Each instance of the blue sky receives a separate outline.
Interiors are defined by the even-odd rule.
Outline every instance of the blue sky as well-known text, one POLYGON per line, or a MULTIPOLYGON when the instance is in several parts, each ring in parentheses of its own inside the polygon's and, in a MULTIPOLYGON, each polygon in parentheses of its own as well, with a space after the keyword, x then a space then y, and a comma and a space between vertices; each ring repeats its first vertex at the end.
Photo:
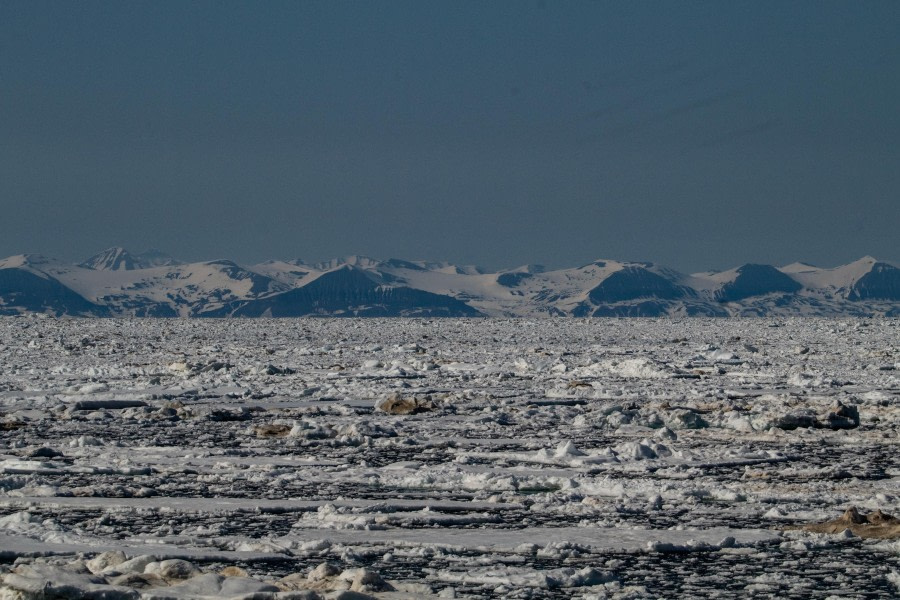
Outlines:
POLYGON ((155 246, 188 261, 226 257, 249 263, 269 258, 321 258, 352 253, 474 263, 496 268, 534 262, 567 267, 602 257, 660 262, 686 271, 729 267, 746 262, 839 264, 868 254, 897 262, 900 198, 900 2, 831 2, 365 1, 367 2, 4 2, 0 6, 0 255, 36 251, 76 261, 112 244, 139 250, 155 246))

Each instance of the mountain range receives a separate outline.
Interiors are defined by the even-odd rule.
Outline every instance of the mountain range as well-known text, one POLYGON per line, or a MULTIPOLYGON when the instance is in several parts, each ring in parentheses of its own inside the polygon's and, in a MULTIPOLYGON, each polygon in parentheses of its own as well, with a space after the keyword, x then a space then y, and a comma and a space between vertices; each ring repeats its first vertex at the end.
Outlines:
POLYGON ((782 267, 750 263, 727 271, 686 274, 652 263, 599 260, 576 268, 549 270, 535 264, 490 273, 478 267, 445 263, 353 256, 312 264, 299 260, 266 262, 246 267, 227 260, 184 263, 155 250, 133 255, 123 248, 110 248, 77 265, 34 254, 19 255, 0 260, 0 315, 44 313, 56 316, 105 317, 290 317, 313 316, 344 317, 528 317, 795 316, 900 316, 900 267, 868 257, 837 268, 821 268, 799 262, 782 267))

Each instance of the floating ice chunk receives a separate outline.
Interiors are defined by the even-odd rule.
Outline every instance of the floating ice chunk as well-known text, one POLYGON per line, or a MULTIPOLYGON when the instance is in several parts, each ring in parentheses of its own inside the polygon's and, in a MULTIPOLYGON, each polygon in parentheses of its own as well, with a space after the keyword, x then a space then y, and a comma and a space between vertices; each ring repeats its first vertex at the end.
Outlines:
POLYGON ((101 598, 109 600, 138 600, 140 593, 132 589, 107 585, 105 579, 96 575, 75 573, 61 568, 39 564, 17 566, 15 572, 0 574, 0 597, 21 600, 32 598, 101 598))
POLYGON ((825 380, 820 376, 797 370, 795 370, 788 376, 787 381, 788 384, 795 387, 806 388, 820 387, 826 384, 825 380))
POLYGON ((375 402, 375 410, 385 413, 396 415, 406 415, 429 411, 436 408, 431 396, 401 396, 398 392, 385 397, 375 402))
POLYGON ((165 589, 163 595, 170 594, 187 598, 206 597, 228 598, 261 597, 263 593, 271 593, 281 591, 277 586, 246 577, 224 577, 218 574, 209 573, 198 575, 165 589))
POLYGON ((0 529, 3 529, 11 531, 21 531, 23 525, 36 524, 42 523, 39 518, 27 511, 20 511, 0 518, 0 529))
POLYGON ((705 358, 711 361, 719 362, 723 362, 732 361, 738 360, 738 356, 731 352, 724 350, 716 350, 710 351, 705 354, 705 358))
POLYGON ((103 446, 104 442, 96 437, 88 436, 78 436, 80 437, 70 440, 69 445, 71 447, 77 447, 81 448, 86 447, 90 447, 103 446))
POLYGON ((303 556, 306 555, 319 555, 329 550, 332 545, 331 541, 326 539, 319 540, 313 540, 305 542, 300 542, 291 546, 294 554, 303 556))
POLYGON ((121 573, 143 573, 148 565, 157 561, 158 557, 151 555, 140 555, 116 565, 109 570, 115 571, 121 573))
POLYGON ((385 438, 396 437, 397 433, 395 429, 389 426, 379 424, 375 424, 365 421, 360 421, 341 427, 338 431, 338 435, 354 439, 359 439, 367 437, 372 438, 385 438))
POLYGON ((166 595, 171 594, 177 596, 186 595, 201 597, 224 596, 222 586, 226 578, 218 574, 208 573, 207 574, 197 575, 170 587, 165 590, 166 595))
POLYGON ((127 557, 122 551, 110 551, 108 552, 103 552, 85 563, 88 569, 93 573, 99 573, 111 567, 114 567, 126 561, 127 557))
POLYGON ((654 362, 646 358, 636 358, 632 359, 627 359, 617 363, 610 363, 608 367, 609 371, 622 377, 631 378, 652 379, 669 377, 670 373, 664 370, 654 362))
POLYGON ((644 424, 648 427, 654 429, 665 428, 665 423, 662 417, 656 412, 651 412, 650 414, 646 415, 643 419, 644 424))
POLYGON ((755 431, 753 424, 747 416, 736 413, 732 413, 727 418, 725 424, 726 428, 732 429, 736 431, 748 433, 755 431))
MULTIPOLYGON (((33 497, 54 497, 58 495, 60 491, 60 487, 49 485, 26 485, 21 488, 8 491, 6 495, 13 497, 22 497, 26 496, 33 497)), ((0 490, 2 490, 2 482, 0 482, 0 490)))
POLYGON ((109 384, 100 382, 102 383, 91 383, 82 385, 77 387, 77 393, 84 394, 92 394, 109 390, 109 384))
POLYGON ((556 449, 553 456, 556 458, 560 458, 584 456, 585 453, 577 449, 571 441, 567 440, 560 443, 556 449))
POLYGON ((678 436, 674 431, 667 427, 663 427, 655 432, 653 436, 654 439, 668 441, 676 441, 678 436))
POLYGON ((605 420, 608 427, 618 429, 625 425, 630 424, 633 418, 633 411, 627 412, 619 410, 611 413, 607 415, 605 420))
POLYGON ((336 430, 328 426, 319 424, 309 420, 305 419, 292 426, 285 435, 292 438, 299 438, 312 440, 317 439, 327 439, 336 437, 338 434, 336 430))
POLYGON ((771 508, 762 515, 762 518, 769 519, 783 519, 787 517, 787 514, 778 507, 777 506, 771 508))
POLYGON ((376 515, 355 513, 345 507, 338 507, 329 503, 319 507, 314 514, 305 513, 294 526, 299 527, 309 527, 342 530, 367 530, 384 529, 385 525, 377 523, 376 515))
POLYGON ((187 580, 200 574, 200 570, 192 563, 181 559, 169 559, 158 562, 153 562, 149 563, 145 566, 144 573, 149 574, 157 575, 167 580, 187 580))
POLYGON ((598 585, 616 580, 614 575, 588 567, 578 570, 570 567, 548 570, 539 570, 517 567, 496 566, 492 567, 471 569, 465 572, 442 570, 435 573, 435 578, 441 581, 500 586, 506 586, 518 588, 534 588, 545 589, 568 588, 598 585))
POLYGON ((701 429, 710 426, 699 414, 691 410, 680 409, 673 412, 670 417, 668 423, 668 427, 676 429, 701 429))
POLYGON ((877 390, 867 392, 860 395, 860 399, 864 400, 865 403, 883 406, 888 406, 892 399, 892 395, 884 391, 877 390))
POLYGON ((384 580, 377 572, 363 568, 346 570, 339 574, 338 578, 346 581, 350 581, 350 591, 356 592, 367 593, 393 591, 393 586, 384 580))
POLYGON ((626 442, 615 447, 614 449, 620 460, 624 459, 629 460, 640 460, 655 459, 659 457, 650 445, 644 442, 626 442))
POLYGON ((891 572, 886 575, 886 579, 893 584, 896 589, 900 592, 900 576, 897 572, 892 570, 891 572))

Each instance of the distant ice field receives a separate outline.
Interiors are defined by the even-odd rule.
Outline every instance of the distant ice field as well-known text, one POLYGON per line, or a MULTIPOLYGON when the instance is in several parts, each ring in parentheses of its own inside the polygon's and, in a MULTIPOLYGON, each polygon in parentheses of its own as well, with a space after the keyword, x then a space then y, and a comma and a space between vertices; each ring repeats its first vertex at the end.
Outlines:
MULTIPOLYGON (((239 566, 254 580, 271 583, 298 572, 301 578, 326 561, 345 571, 364 568, 379 574, 394 588, 365 592, 376 598, 423 598, 896 597, 900 592, 900 540, 804 532, 797 527, 836 518, 848 507, 900 515, 900 319, 262 319, 244 320, 62 319, 29 316, 0 318, 0 599, 8 582, 69 571, 102 551, 190 560, 205 573, 239 566)), ((134 588, 135 597, 153 598, 157 588, 134 588)), ((313 592, 334 599, 342 593, 337 587, 313 592)))

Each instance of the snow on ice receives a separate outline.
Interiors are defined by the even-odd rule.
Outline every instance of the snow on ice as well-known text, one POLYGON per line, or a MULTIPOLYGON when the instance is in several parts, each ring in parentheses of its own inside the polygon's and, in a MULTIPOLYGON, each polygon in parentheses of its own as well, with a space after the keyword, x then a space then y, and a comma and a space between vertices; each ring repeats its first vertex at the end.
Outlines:
POLYGON ((619 598, 737 596, 784 597, 893 597, 898 593, 900 476, 895 447, 900 419, 900 322, 895 319, 830 319, 504 320, 500 319, 70 320, 29 317, 0 318, 0 598, 102 597, 107 598, 619 598))

